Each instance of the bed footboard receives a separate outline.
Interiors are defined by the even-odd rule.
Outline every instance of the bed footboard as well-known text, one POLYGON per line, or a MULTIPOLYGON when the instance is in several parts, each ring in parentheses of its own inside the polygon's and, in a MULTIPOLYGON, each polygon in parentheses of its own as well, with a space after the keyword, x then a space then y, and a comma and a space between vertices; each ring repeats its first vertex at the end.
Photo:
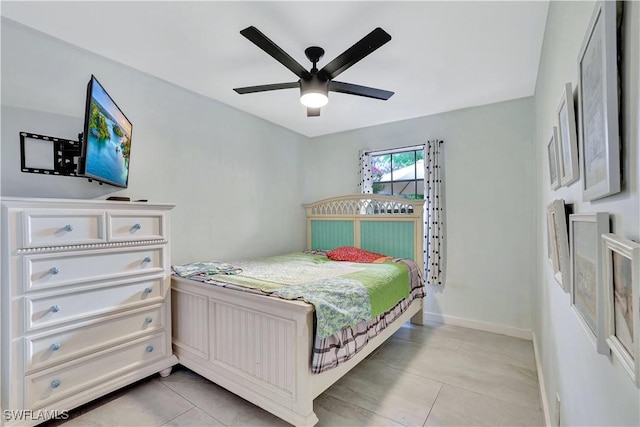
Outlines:
POLYGON ((313 411, 313 399, 309 368, 311 358, 313 322, 313 306, 301 302, 280 300, 250 293, 235 291, 173 277, 172 282, 172 322, 174 351, 182 365, 275 415, 295 425, 311 426, 319 421, 313 411))
POLYGON ((313 410, 313 400, 377 348, 406 322, 422 316, 423 299, 414 300, 405 312, 351 359, 335 368, 319 374, 311 374, 310 366, 313 341, 313 306, 302 302, 285 300, 232 290, 180 278, 172 277, 172 327, 174 352, 182 365, 295 426, 312 426, 319 421, 313 410))

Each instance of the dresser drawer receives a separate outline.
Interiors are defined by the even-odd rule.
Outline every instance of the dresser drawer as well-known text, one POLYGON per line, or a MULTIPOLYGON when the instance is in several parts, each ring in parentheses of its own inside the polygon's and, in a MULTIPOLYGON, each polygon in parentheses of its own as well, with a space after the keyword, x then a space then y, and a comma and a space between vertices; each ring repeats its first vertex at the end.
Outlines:
POLYGON ((160 277, 141 281, 133 281, 105 287, 40 296, 25 295, 26 330, 28 331, 90 316, 121 310, 143 304, 163 301, 165 292, 163 284, 165 279, 160 277))
POLYGON ((56 333, 25 338, 25 364, 27 372, 45 368, 49 366, 79 357, 116 344, 156 332, 165 327, 165 316, 164 305, 156 305, 150 308, 136 310, 132 313, 128 312, 123 315, 115 315, 103 318, 98 322, 86 322, 56 333))
POLYGON ((29 248, 84 244, 104 243, 106 239, 105 227, 106 219, 106 211, 96 210, 76 210, 72 211, 60 209, 27 209, 22 212, 22 222, 23 226, 22 235, 22 247, 29 248))
POLYGON ((109 236, 109 241, 155 240, 166 238, 164 215, 162 212, 108 212, 109 236))
POLYGON ((142 248, 142 249, 91 251, 35 255, 26 255, 24 264, 26 281, 25 286, 25 291, 84 283, 142 274, 156 274, 165 272, 165 248, 161 246, 142 248))
POLYGON ((120 346, 112 350, 107 350, 95 356, 88 356, 44 372, 31 375, 25 377, 25 386, 26 408, 37 409, 95 385, 102 383, 127 372, 166 357, 167 342, 165 333, 151 336, 133 343, 120 346))

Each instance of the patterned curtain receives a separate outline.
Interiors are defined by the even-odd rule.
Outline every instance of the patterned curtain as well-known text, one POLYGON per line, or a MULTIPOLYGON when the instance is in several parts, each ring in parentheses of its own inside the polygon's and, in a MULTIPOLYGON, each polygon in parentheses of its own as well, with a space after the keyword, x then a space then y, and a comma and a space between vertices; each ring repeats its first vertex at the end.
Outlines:
POLYGON ((359 183, 360 193, 373 193, 373 185, 371 169, 371 157, 366 150, 361 150, 359 153, 359 161, 360 181, 359 183))
POLYGON ((443 164, 444 153, 442 141, 435 140, 427 142, 424 149, 424 169, 425 221, 424 260, 426 283, 432 285, 445 285, 445 240, 444 187, 443 179, 444 175, 443 164))

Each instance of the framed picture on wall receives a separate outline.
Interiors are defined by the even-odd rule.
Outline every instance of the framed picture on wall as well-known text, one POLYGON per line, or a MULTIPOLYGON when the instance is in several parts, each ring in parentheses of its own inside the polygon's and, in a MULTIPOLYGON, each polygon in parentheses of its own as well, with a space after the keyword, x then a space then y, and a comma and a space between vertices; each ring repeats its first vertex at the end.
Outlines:
POLYGON ((557 137, 556 139, 557 132, 557 128, 553 126, 553 131, 549 141, 547 145, 548 153, 548 158, 550 181, 551 190, 555 190, 560 187, 559 163, 558 158, 557 137))
POLYGON ((578 56, 578 74, 579 78, 578 103, 580 147, 580 166, 582 174, 582 192, 584 201, 595 200, 619 192, 621 188, 619 157, 619 151, 617 49, 616 1, 601 1, 597 4, 578 56))
POLYGON ((604 234, 602 238, 603 246, 603 278, 605 285, 605 307, 607 343, 637 387, 640 387, 640 310, 638 306, 640 298, 640 244, 613 234, 604 234))
POLYGON ((555 280, 561 286, 565 292, 569 292, 570 286, 569 242, 567 226, 567 218, 566 207, 563 200, 557 199, 548 205, 547 214, 547 219, 548 237, 551 248, 551 263, 553 270, 555 280))
POLYGON ((571 306, 578 319, 599 353, 604 354, 609 354, 610 350, 606 340, 605 331, 604 300, 604 290, 602 278, 602 250, 601 235, 609 232, 609 213, 594 213, 592 214, 574 214, 569 216, 570 265, 571 277, 570 296, 571 306))
POLYGON ((554 223, 554 219, 551 213, 551 209, 549 205, 547 213, 547 234, 548 260, 555 278, 560 272, 560 265, 556 242, 555 230, 554 223))
POLYGON ((557 119, 558 123, 557 136, 557 143, 558 149, 560 185, 567 186, 571 184, 579 179, 578 152, 578 143, 576 133, 576 126, 574 110, 573 92, 571 83, 566 83, 564 89, 557 111, 557 119))

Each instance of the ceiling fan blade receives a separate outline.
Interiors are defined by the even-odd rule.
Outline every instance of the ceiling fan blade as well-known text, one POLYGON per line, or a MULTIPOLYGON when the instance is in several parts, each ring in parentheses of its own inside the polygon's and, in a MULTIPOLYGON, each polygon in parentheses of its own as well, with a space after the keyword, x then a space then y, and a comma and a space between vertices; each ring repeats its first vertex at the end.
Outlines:
POLYGON ((378 27, 322 68, 317 74, 322 77, 328 80, 332 79, 386 43, 391 40, 391 36, 382 29, 378 27))
POLYGON ((290 82, 288 83, 280 83, 263 85, 235 88, 233 90, 240 94, 254 93, 259 92, 275 90, 283 89, 296 88, 300 88, 299 82, 290 82))
POLYGON ((256 28, 251 26, 239 31, 242 35, 259 47, 299 77, 301 78, 308 79, 311 77, 310 73, 294 59, 256 28))
POLYGON ((354 84, 335 81, 330 81, 328 90, 330 91, 343 93, 384 100, 388 100, 394 93, 394 92, 354 84))
POLYGON ((307 117, 315 117, 320 116, 320 108, 312 108, 308 107, 307 110, 307 117))

